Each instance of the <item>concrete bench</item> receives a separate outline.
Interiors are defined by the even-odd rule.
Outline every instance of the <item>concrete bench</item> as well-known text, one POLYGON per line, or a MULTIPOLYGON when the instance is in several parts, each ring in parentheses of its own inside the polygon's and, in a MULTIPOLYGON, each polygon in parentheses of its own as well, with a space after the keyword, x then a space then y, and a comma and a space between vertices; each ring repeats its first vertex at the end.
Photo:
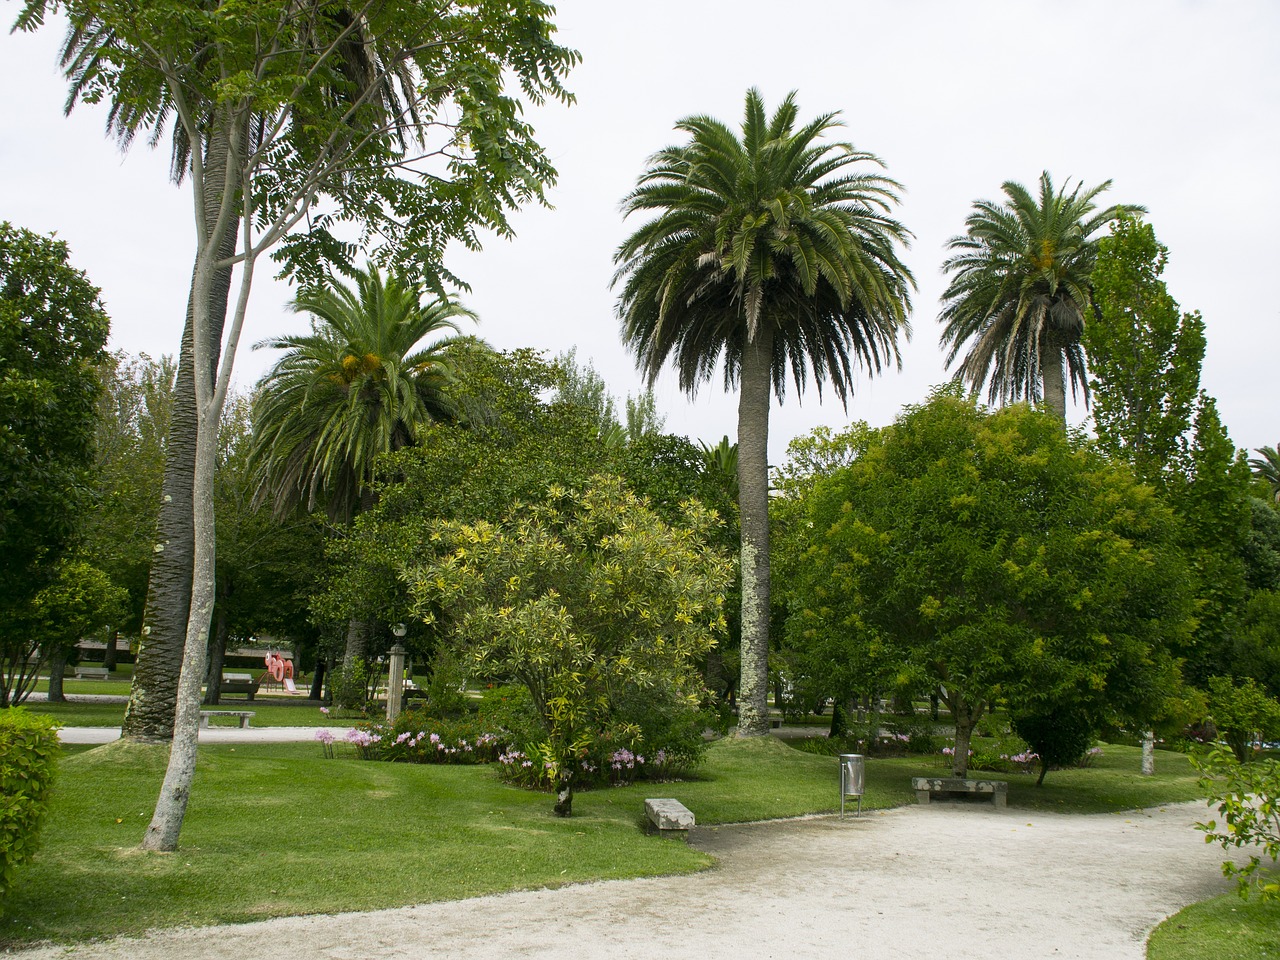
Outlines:
POLYGON ((252 711, 200 711, 199 727, 203 730, 210 727, 210 719, 216 717, 231 717, 238 718, 240 729, 246 729, 250 728, 250 720, 256 713, 252 711))
POLYGON ((107 680, 109 676, 109 672, 105 666, 78 665, 74 669, 74 674, 76 679, 90 679, 107 680))
POLYGON ((1004 781, 946 777, 931 778, 921 777, 914 777, 911 782, 919 803, 925 806, 934 800, 984 800, 989 796, 995 808, 1004 808, 1007 803, 1008 784, 1004 781))
POLYGON ((669 798, 645 799, 646 833, 656 833, 667 836, 679 836, 687 839, 688 832, 695 824, 694 814, 677 800, 669 798))
POLYGON ((223 674, 220 686, 220 695, 241 694, 245 695, 248 701, 253 701, 255 695, 259 688, 258 682, 249 674, 223 674))

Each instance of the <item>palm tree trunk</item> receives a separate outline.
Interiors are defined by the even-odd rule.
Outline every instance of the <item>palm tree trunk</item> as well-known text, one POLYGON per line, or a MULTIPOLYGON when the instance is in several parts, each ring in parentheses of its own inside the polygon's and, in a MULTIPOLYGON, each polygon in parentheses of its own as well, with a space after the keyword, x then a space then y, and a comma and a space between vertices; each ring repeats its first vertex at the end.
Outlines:
MULTIPOLYGON (((196 409, 194 358, 195 279, 193 275, 174 391, 172 418, 167 439, 162 495, 144 619, 128 704, 122 727, 122 739, 145 743, 168 742, 173 736, 178 683, 190 609, 194 547, 193 498, 198 414, 196 409)), ((218 365, 231 281, 230 268, 215 272, 209 299, 208 351, 214 372, 218 365)), ((225 145, 212 140, 206 155, 206 180, 211 183, 222 182, 226 162, 225 145)), ((225 234, 219 256, 226 258, 235 253, 237 233, 234 223, 225 234)), ((205 217, 210 228, 217 218, 217 205, 206 204, 205 217)))
POLYGON ((1045 331, 1041 338, 1040 351, 1041 373, 1043 384, 1043 401, 1045 409, 1066 424, 1066 405, 1062 347, 1058 338, 1049 331, 1045 331))
POLYGON ((742 583, 741 610, 741 675, 737 735, 741 737, 766 735, 770 727, 767 704, 770 603, 770 588, 767 454, 773 344, 773 330, 762 328, 744 350, 741 369, 738 434, 739 455, 738 468, 741 544, 740 563, 742 583))

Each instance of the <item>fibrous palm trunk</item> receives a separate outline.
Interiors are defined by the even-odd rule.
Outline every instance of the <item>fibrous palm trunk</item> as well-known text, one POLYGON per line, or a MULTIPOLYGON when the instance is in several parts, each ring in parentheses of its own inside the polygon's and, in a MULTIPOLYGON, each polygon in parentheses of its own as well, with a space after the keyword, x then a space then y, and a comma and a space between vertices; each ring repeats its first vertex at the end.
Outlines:
POLYGON ((1046 331, 1042 336, 1040 346, 1041 354, 1040 361, 1043 386, 1043 400, 1045 409, 1066 424, 1066 403, 1064 370, 1062 345, 1057 335, 1050 331, 1046 331))
MULTIPOLYGON (((196 407, 194 358, 195 280, 193 275, 174 391, 173 409, 165 451, 165 468, 145 615, 129 700, 122 727, 122 738, 143 743, 167 742, 173 737, 178 682, 190 610, 194 547, 193 498, 198 416, 196 407)), ((209 325, 207 350, 213 372, 218 364, 231 280, 230 267, 215 271, 208 303, 209 325)), ((211 139, 206 155, 206 179, 213 184, 223 179, 226 162, 225 145, 211 139)), ((234 255, 237 237, 233 225, 223 236, 220 259, 234 255)), ((212 228, 218 207, 206 204, 206 223, 212 228)))
POLYGON ((741 364, 738 435, 739 454, 738 469, 741 546, 740 560, 742 587, 741 606, 741 672, 737 736, 766 736, 770 727, 767 707, 770 591, 767 446, 771 386, 773 331, 762 328, 744 350, 741 364))

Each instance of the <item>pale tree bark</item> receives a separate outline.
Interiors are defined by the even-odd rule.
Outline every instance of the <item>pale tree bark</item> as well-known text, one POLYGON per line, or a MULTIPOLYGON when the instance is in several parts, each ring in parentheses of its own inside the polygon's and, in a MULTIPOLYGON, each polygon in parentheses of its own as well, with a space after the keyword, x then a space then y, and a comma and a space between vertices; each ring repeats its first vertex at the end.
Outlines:
POLYGON ((741 545, 740 562, 742 586, 741 607, 741 670, 737 737, 768 735, 769 717, 767 706, 770 594, 768 491, 768 470, 767 453, 773 343, 773 330, 761 327, 754 341, 745 346, 741 363, 738 434, 739 457, 738 468, 741 545))
MULTIPOLYGON (((165 469, 144 621, 122 732, 123 739, 144 743, 167 742, 173 738, 178 684, 190 610, 194 545, 193 498, 198 418, 195 391, 195 359, 196 279, 193 275, 174 391, 173 410, 165 451, 165 469)), ((211 377, 218 366, 232 275, 230 266, 215 269, 204 309, 208 315, 206 346, 211 377)), ((209 139, 205 165, 206 181, 213 186, 225 179, 228 156, 225 136, 209 139)), ((203 212, 207 232, 214 232, 220 210, 221 189, 206 190, 203 212)), ((220 261, 233 257, 236 247, 236 231, 234 222, 224 231, 218 252, 220 261)))
MULTIPOLYGON (((251 215, 236 222, 233 204, 239 201, 238 171, 235 162, 244 139, 229 112, 213 122, 212 144, 225 136, 227 165, 220 178, 205 169, 200 155, 193 157, 193 185, 196 195, 198 244, 191 301, 194 307, 193 342, 195 401, 197 410, 195 461, 192 488, 193 551, 191 591, 170 756, 153 817, 141 844, 142 849, 169 852, 176 850, 195 773, 199 716, 215 590, 214 478, 220 417, 253 277, 254 260, 247 250, 251 215), (226 232, 233 232, 237 222, 245 224, 245 256, 234 318, 220 365, 213 361, 211 345, 213 319, 209 308, 226 232), (218 210, 210 230, 209 210, 218 210)), ((184 118, 193 134, 196 125, 184 118)))
POLYGON ((1141 763, 1141 774, 1145 776, 1151 776, 1155 774, 1154 742, 1154 734, 1152 730, 1148 730, 1143 733, 1141 763))

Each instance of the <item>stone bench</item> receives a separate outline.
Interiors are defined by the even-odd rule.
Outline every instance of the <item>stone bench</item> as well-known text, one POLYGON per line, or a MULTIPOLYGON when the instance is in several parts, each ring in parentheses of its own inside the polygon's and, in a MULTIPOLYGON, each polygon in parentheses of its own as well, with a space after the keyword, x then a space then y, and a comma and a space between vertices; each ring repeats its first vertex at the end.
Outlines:
POLYGON ((645 799, 646 832, 651 834, 655 832, 665 836, 679 836, 687 839, 688 832, 695 824, 694 814, 677 800, 669 798, 645 799))
POLYGON ((252 701, 259 688, 259 683, 250 674, 223 674, 219 690, 220 695, 243 694, 248 701, 252 701))
POLYGON ((252 711, 200 711, 199 726, 202 730, 210 727, 210 719, 216 717, 231 717, 238 718, 240 729, 248 729, 250 725, 250 720, 256 713, 252 711))
POLYGON ((989 795, 994 808, 1004 808, 1007 804, 1008 783, 1004 781, 961 778, 953 777, 914 777, 911 782, 919 803, 925 806, 934 800, 959 800, 964 801, 984 799, 989 795))
POLYGON ((109 676, 109 672, 105 666, 97 666, 79 665, 74 668, 74 674, 76 679, 90 679, 107 680, 109 676))

